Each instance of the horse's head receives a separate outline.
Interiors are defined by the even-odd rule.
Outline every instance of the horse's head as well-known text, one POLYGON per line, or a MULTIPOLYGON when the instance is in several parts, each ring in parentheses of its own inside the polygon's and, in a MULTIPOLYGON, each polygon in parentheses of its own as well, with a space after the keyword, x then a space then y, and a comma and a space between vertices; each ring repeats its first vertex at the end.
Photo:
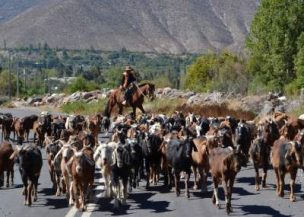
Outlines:
POLYGON ((147 96, 151 102, 152 101, 155 99, 155 92, 154 94, 155 90, 155 85, 151 83, 147 83, 147 90, 146 88, 147 94, 147 96))

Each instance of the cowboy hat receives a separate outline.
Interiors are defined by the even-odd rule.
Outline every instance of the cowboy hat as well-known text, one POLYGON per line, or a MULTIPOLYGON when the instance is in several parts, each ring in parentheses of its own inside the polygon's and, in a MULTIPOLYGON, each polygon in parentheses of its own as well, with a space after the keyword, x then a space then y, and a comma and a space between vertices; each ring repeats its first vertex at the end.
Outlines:
POLYGON ((132 71, 133 70, 128 64, 125 68, 125 71, 132 71))

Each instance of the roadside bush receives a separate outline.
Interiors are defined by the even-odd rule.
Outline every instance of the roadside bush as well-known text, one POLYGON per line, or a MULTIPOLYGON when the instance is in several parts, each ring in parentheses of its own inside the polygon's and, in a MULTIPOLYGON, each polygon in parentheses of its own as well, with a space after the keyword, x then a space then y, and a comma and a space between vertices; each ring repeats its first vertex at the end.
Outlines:
POLYGON ((86 115, 94 114, 99 112, 103 112, 106 103, 106 99, 102 99, 97 102, 88 103, 84 101, 79 101, 65 104, 61 106, 60 110, 65 113, 81 114, 86 115))
POLYGON ((243 60, 239 57, 229 52, 225 51, 219 54, 210 54, 204 55, 198 58, 189 68, 186 73, 185 80, 185 88, 188 89, 200 92, 218 91, 225 92, 241 93, 243 94, 247 92, 249 81, 249 77, 245 69, 245 64, 243 60))
POLYGON ((77 91, 90 91, 94 90, 99 89, 99 86, 93 81, 88 81, 83 78, 83 77, 79 77, 70 84, 66 87, 65 92, 69 93, 73 93, 77 91))

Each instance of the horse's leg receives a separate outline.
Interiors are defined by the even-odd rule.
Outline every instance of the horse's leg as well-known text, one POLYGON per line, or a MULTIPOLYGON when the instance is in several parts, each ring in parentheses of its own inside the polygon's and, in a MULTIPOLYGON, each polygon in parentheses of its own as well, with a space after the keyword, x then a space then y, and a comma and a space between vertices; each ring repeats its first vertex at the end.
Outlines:
POLYGON ((146 113, 144 109, 142 104, 141 104, 137 106, 139 108, 144 115, 146 113))
POLYGON ((136 119, 136 107, 132 107, 133 111, 132 114, 132 118, 135 119, 136 119))

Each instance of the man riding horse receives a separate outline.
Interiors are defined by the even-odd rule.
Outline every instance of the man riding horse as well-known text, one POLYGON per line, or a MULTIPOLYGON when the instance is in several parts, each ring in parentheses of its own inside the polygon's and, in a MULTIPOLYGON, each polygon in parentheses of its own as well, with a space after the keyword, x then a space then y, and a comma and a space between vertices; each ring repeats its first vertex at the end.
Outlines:
POLYGON ((133 111, 132 116, 134 119, 136 116, 136 108, 140 109, 142 113, 146 113, 143 107, 144 99, 146 98, 152 101, 155 97, 154 93, 155 91, 155 85, 151 83, 147 82, 138 85, 136 82, 137 80, 133 70, 130 66, 126 66, 124 73, 123 71, 123 76, 122 81, 119 88, 115 89, 110 93, 108 101, 105 107, 104 116, 110 117, 113 109, 117 104, 118 108, 118 113, 122 115, 123 107, 128 106, 132 107, 133 111))
POLYGON ((123 77, 121 82, 120 89, 123 91, 125 91, 124 96, 124 101, 121 103, 124 105, 126 105, 128 101, 129 102, 132 95, 132 93, 136 79, 133 70, 130 66, 127 65, 124 72, 123 73, 123 77))

